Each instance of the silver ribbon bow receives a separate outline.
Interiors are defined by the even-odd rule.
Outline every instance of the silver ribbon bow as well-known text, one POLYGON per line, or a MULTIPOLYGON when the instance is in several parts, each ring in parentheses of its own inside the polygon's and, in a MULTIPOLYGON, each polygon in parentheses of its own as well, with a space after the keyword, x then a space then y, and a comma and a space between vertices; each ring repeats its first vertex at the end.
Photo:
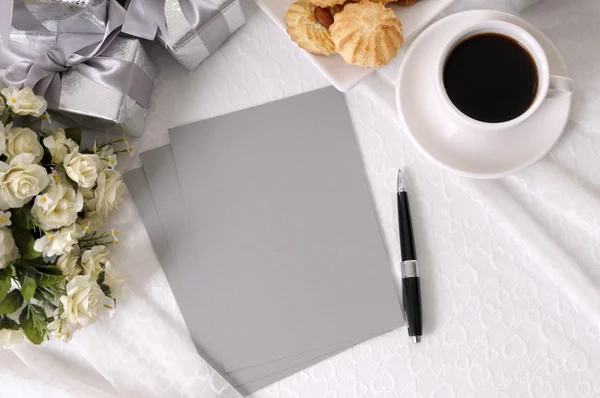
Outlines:
MULTIPOLYGON (((58 109, 61 89, 61 73, 70 70, 75 70, 91 80, 127 95, 144 108, 148 109, 153 83, 151 78, 137 65, 131 62, 101 56, 120 32, 125 18, 125 10, 114 0, 109 1, 108 20, 104 36, 90 34, 80 35, 59 35, 56 43, 43 54, 36 54, 30 49, 19 46, 5 39, 3 49, 9 52, 1 55, 0 68, 5 68, 4 81, 8 85, 20 88, 24 86, 32 87, 37 94, 45 96, 51 108, 58 109)), ((24 21, 15 21, 18 25, 24 21)))

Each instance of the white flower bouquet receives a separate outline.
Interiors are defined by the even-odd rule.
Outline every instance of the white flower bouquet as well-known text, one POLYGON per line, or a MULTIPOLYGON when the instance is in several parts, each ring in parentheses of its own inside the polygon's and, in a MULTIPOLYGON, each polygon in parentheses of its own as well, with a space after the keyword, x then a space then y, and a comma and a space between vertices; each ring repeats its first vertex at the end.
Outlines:
POLYGON ((123 282, 109 259, 109 245, 118 244, 117 232, 102 233, 103 221, 120 204, 125 187, 121 173, 115 170, 117 155, 132 151, 125 138, 96 145, 87 150, 81 148, 81 130, 77 127, 37 133, 27 126, 40 125, 39 121, 48 118, 46 101, 28 88, 20 90, 11 87, 0 90, 0 346, 4 347, 23 342, 25 337, 36 345, 49 338, 70 339, 74 331, 91 324, 104 312, 114 310, 123 282))

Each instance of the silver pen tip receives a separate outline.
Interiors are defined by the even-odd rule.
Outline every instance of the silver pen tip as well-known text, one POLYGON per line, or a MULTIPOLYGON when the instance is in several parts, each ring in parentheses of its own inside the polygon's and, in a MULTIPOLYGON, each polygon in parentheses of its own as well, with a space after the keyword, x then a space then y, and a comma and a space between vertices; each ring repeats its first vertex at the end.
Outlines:
POLYGON ((398 172, 397 183, 397 191, 400 192, 406 191, 406 186, 404 182, 403 176, 401 171, 399 168, 398 172))
POLYGON ((411 338, 414 343, 419 343, 421 340, 421 336, 412 336, 411 338))

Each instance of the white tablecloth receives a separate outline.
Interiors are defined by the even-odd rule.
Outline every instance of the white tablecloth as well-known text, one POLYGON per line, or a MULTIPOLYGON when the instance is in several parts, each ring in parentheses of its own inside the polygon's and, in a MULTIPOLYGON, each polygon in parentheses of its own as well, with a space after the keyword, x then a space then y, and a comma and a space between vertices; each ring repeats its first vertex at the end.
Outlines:
MULTIPOLYGON (((399 256, 394 205, 395 170, 402 166, 407 174, 421 266, 426 334, 421 345, 411 344, 403 328, 362 344, 252 395, 256 397, 542 397, 546 396, 579 397, 600 396, 600 294, 600 50, 600 2, 596 0, 547 0, 524 11, 522 15, 552 38, 563 53, 577 85, 570 125, 552 153, 529 169, 502 180, 482 182, 459 178, 437 167, 418 152, 398 126, 398 120, 385 98, 390 95, 382 89, 395 73, 398 62, 346 95, 388 248, 397 269, 399 256)), ((127 299, 120 302, 116 314, 77 334, 69 344, 51 342, 40 348, 24 345, 0 352, 0 396, 39 397, 205 397, 236 396, 197 354, 133 203, 128 197, 113 220, 123 236, 121 247, 113 255, 128 284, 127 299)), ((140 152, 168 142, 166 127, 226 113, 326 86, 327 82, 267 17, 247 0, 248 24, 194 72, 185 72, 159 47, 151 52, 159 67, 146 135, 134 144, 140 152)), ((483 7, 514 11, 532 0, 459 0, 448 12, 483 7)))

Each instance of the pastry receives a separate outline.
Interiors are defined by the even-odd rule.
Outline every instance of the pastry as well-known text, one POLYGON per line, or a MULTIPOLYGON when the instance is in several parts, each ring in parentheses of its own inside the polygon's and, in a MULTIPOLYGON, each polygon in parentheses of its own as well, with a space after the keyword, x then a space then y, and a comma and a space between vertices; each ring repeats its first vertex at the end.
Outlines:
POLYGON ((395 12, 380 3, 374 3, 367 0, 363 0, 358 3, 345 5, 343 11, 334 15, 334 22, 329 29, 335 47, 335 51, 341 55, 347 63, 364 67, 377 68, 388 64, 397 54, 404 41, 402 34, 402 25, 396 16, 395 12))
POLYGON ((332 7, 339 4, 343 4, 346 0, 309 0, 310 2, 316 6, 322 7, 324 8, 328 7, 332 7))
POLYGON ((315 10, 317 7, 313 4, 307 1, 300 0, 292 4, 286 14, 287 32, 292 40, 300 47, 314 54, 325 55, 332 55, 335 51, 335 47, 333 43, 328 28, 318 21, 315 15, 315 10))
POLYGON ((338 13, 342 11, 343 11, 344 8, 346 4, 355 3, 359 2, 361 0, 346 0, 346 1, 340 4, 337 4, 328 8, 331 13, 333 16, 338 13))

